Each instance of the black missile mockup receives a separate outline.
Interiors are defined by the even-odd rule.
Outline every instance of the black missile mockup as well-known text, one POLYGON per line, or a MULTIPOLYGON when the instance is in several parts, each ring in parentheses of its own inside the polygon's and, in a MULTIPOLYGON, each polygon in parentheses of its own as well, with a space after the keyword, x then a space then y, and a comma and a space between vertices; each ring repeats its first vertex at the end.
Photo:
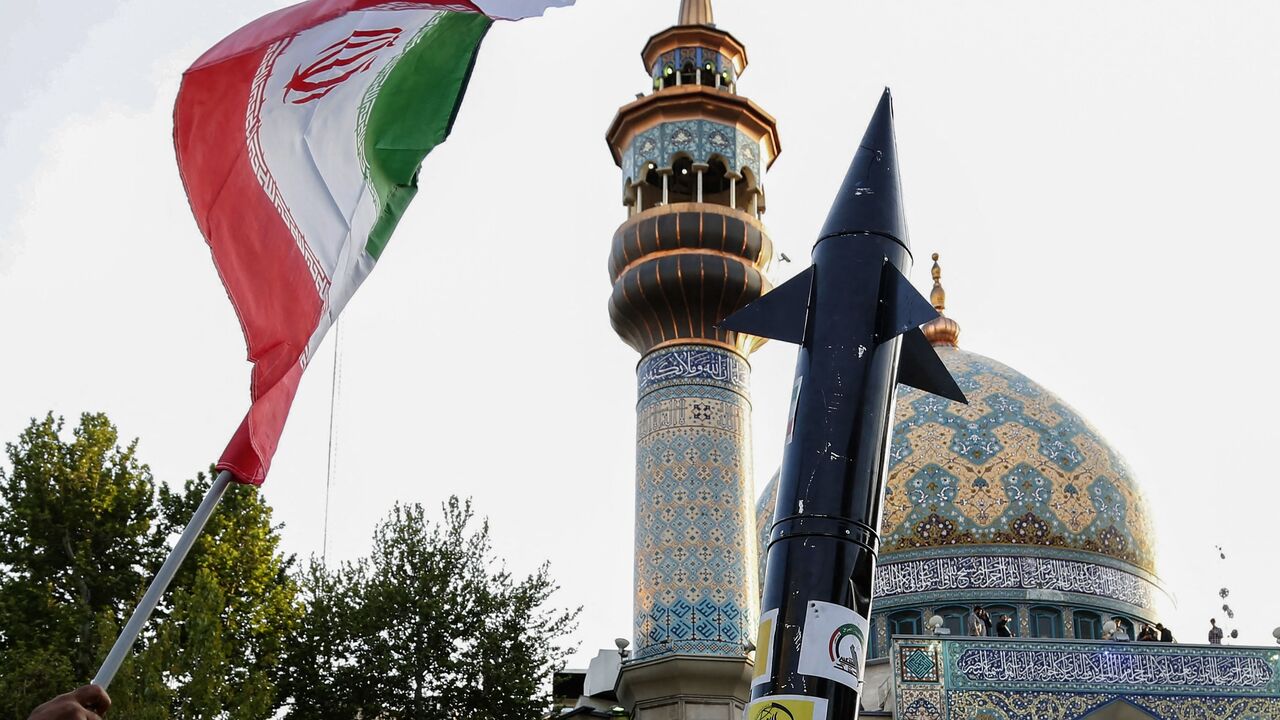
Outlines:
POLYGON ((752 697, 745 720, 849 720, 857 717, 859 688, 870 634, 869 622, 895 387, 900 382, 964 403, 963 394, 918 327, 938 314, 906 279, 912 260, 900 194, 891 95, 886 88, 812 252, 811 267, 722 322, 721 328, 796 343, 799 348, 774 519, 769 539, 752 697))

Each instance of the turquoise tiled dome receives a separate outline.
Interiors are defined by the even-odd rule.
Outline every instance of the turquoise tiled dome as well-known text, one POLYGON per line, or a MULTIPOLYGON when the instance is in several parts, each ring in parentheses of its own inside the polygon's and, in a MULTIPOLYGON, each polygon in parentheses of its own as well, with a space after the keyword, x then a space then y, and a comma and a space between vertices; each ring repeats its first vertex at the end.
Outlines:
MULTIPOLYGON (((954 347, 935 347, 971 403, 966 406, 905 386, 899 387, 882 525, 882 559, 901 551, 969 545, 1006 545, 1039 546, 1101 554, 1154 573, 1151 529, 1146 504, 1123 458, 1070 406, 1031 379, 995 360, 954 347)), ((775 473, 757 504, 757 527, 763 541, 773 514, 777 477, 775 473)))
POLYGON ((904 386, 898 395, 882 526, 882 556, 916 548, 983 544, 1040 546, 1102 554, 1154 573, 1153 545, 1147 506, 1125 461, 1087 421, 1054 394, 1010 367, 978 354, 946 346, 935 348, 970 401, 968 407, 904 386))

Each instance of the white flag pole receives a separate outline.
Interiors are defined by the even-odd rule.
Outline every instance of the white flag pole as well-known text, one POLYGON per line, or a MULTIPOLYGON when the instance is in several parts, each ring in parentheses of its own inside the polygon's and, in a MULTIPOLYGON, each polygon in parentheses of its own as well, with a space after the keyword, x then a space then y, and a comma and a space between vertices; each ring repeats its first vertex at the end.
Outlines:
POLYGON ((132 651, 133 646, 149 618, 181 565, 233 480, 233 474, 223 470, 214 481, 180 537, 151 583, 148 589, 120 634, 92 682, 105 690, 111 683, 124 660, 132 651))

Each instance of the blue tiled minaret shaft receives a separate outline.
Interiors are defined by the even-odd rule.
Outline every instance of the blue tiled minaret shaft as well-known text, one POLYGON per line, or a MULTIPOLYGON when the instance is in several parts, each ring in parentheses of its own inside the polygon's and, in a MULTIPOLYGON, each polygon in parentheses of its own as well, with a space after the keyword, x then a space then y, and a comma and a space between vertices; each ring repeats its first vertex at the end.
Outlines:
POLYGON ((614 288, 608 305, 614 330, 642 356, 638 366, 635 556, 634 661, 677 655, 743 658, 743 642, 754 635, 758 609, 748 356, 761 341, 716 328, 718 322, 771 288, 764 272, 772 258, 772 244, 760 218, 765 209, 762 178, 780 149, 773 117, 737 92, 737 78, 746 65, 746 49, 736 38, 714 26, 709 0, 683 0, 679 24, 651 37, 642 54, 653 90, 620 109, 606 137, 623 175, 622 193, 629 216, 614 234, 608 268, 614 288))

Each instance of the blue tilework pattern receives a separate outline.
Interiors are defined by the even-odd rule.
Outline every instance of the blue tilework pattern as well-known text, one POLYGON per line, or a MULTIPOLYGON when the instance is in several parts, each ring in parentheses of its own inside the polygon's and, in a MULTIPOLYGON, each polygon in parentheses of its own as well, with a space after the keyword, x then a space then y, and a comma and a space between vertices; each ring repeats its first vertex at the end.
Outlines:
POLYGON ((902 680, 912 682, 936 682, 938 678, 938 665, 936 648, 928 647, 913 647, 901 649, 902 680))
POLYGON ((694 68, 703 68, 705 73, 705 63, 709 62, 713 64, 714 68, 712 72, 719 74, 728 71, 730 83, 736 79, 736 69, 731 60, 727 57, 711 49, 695 47, 684 47, 662 54, 651 70, 651 76, 654 81, 662 80, 669 66, 672 73, 679 73, 685 65, 691 63, 694 68))
POLYGON ((1145 501, 1124 460, 1093 427, 1057 397, 1010 367, 979 355, 944 346, 937 350, 971 403, 966 407, 905 386, 899 389, 882 527, 882 555, 913 548, 982 544, 1034 545, 1100 553, 1154 573, 1152 533, 1145 501))
POLYGON ((989 555, 975 549, 968 554, 954 557, 937 556, 918 559, 879 563, 876 568, 875 585, 877 607, 883 607, 884 601, 904 596, 935 593, 946 599, 959 600, 967 596, 988 599, 992 590, 1044 590, 1111 599, 1136 608, 1151 609, 1161 589, 1158 585, 1132 572, 1083 560, 1051 558, 1029 552, 1019 555, 989 555))
POLYGON ((687 155, 696 163, 709 163, 713 156, 723 158, 728 169, 740 172, 748 168, 759 183, 761 178, 761 151, 758 139, 737 131, 734 127, 707 120, 683 120, 658 124, 635 137, 629 146, 623 149, 622 156, 623 180, 637 181, 641 179, 637 174, 651 162, 660 168, 670 167, 677 154, 687 155))
POLYGON ((1050 717, 1065 720, 1082 720, 1108 705, 1126 703, 1159 720, 1257 720, 1280 717, 1280 661, 1273 649, 1167 644, 906 637, 894 641, 893 679, 897 708, 909 710, 903 717, 918 717, 911 712, 925 710, 921 716, 943 720, 1039 720, 1050 717), (919 656, 929 652, 940 668, 932 674, 919 672, 927 665, 919 656))
MULTIPOLYGON (((637 411, 636 542, 634 627, 637 660, 675 653, 741 657, 741 642, 752 635, 758 610, 751 473, 749 425, 750 404, 740 383, 743 373, 723 374, 724 363, 746 363, 726 350, 697 346, 701 361, 720 370, 711 373, 689 368, 687 382, 670 377, 643 385, 637 411)), ((643 383, 647 368, 667 361, 654 355, 686 351, 691 345, 654 352, 641 363, 638 373, 643 383)))
POLYGON ((764 491, 757 501, 755 512, 757 549, 759 558, 758 577, 759 586, 763 589, 766 563, 766 557, 769 538, 773 524, 780 470, 777 470, 766 485, 764 491))
POLYGON ((750 367, 746 361, 736 354, 711 346, 689 344, 676 346, 646 356, 639 365, 637 371, 637 381, 640 395, 643 396, 654 390, 675 385, 703 384, 730 389, 746 394, 749 387, 750 367))
MULTIPOLYGON (((927 549, 986 546, 986 554, 997 554, 998 546, 1039 547, 1072 552, 1083 558, 1096 553, 1118 561, 1118 568, 1134 567, 1154 576, 1153 536, 1145 499, 1123 459, 1090 424, 1061 400, 1020 373, 996 361, 957 348, 939 347, 938 352, 971 402, 967 407, 906 386, 899 386, 882 522, 881 559, 892 563, 897 552, 925 558, 927 549)), ((777 488, 771 483, 761 496, 756 514, 772 516, 777 488)))
POLYGON ((953 720, 1042 720, 1047 717, 1065 720, 1090 720, 1096 712, 1110 706, 1133 706, 1157 720, 1273 720, 1280 717, 1280 698, 1205 698, 1196 696, 1095 693, 1050 693, 987 691, 955 691, 946 694, 951 714, 936 716, 953 720))

